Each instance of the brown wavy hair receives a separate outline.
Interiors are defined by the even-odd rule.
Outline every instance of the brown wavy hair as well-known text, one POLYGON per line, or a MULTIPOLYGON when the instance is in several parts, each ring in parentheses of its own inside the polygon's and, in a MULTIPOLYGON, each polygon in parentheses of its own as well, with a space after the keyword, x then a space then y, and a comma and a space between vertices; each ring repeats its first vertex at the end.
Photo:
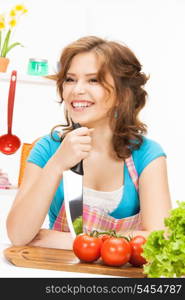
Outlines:
MULTIPOLYGON (((110 125, 113 132, 112 141, 116 159, 124 159, 130 156, 132 151, 139 148, 143 141, 143 135, 147 133, 147 126, 139 120, 138 116, 141 109, 145 106, 147 95, 147 93, 143 87, 149 78, 141 71, 142 67, 135 55, 126 45, 114 41, 110 41, 94 36, 87 36, 82 38, 81 38, 67 46, 63 51, 60 60, 61 69, 56 76, 57 84, 57 88, 61 99, 59 103, 62 103, 63 85, 69 67, 74 56, 80 53, 88 52, 90 51, 96 54, 101 64, 98 74, 98 80, 107 91, 111 92, 112 87, 106 82, 105 77, 106 73, 108 72, 112 75, 115 85, 116 105, 109 111, 110 121, 110 125)), ((63 126, 63 133, 62 138, 73 129, 72 124, 67 111, 65 111, 65 115, 67 124, 55 126, 52 130, 52 132, 59 126, 63 126)))

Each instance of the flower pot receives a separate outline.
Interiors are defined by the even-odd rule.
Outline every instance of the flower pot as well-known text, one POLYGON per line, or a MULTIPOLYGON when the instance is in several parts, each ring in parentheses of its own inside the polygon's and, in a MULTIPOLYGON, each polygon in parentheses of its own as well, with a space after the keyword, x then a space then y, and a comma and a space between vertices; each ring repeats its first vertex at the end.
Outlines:
POLYGON ((9 59, 5 57, 0 57, 0 72, 6 72, 7 70, 8 65, 9 63, 9 59))

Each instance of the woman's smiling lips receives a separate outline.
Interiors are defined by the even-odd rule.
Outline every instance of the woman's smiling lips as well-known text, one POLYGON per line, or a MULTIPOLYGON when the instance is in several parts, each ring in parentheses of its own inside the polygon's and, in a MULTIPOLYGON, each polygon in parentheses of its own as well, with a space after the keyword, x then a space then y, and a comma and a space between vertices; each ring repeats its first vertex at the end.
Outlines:
POLYGON ((86 100, 73 100, 72 102, 71 100, 71 105, 74 111, 80 112, 85 110, 86 109, 90 107, 94 104, 94 102, 86 100))

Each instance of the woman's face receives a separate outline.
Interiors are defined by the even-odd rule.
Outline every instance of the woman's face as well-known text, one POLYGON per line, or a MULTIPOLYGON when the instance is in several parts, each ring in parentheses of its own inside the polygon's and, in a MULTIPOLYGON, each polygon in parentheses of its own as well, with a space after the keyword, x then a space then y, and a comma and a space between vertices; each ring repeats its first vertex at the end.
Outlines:
MULTIPOLYGON (((65 81, 63 85, 63 97, 67 111, 68 111, 69 115, 75 123, 79 123, 83 126, 91 127, 95 127, 98 125, 102 125, 107 122, 109 118, 107 114, 110 108, 114 106, 115 102, 115 98, 112 91, 110 95, 103 86, 98 82, 97 75, 100 65, 99 60, 93 52, 86 52, 77 55, 72 59, 71 64, 67 73, 65 81)), ((106 81, 114 87, 114 82, 112 77, 108 72, 106 75, 106 81)))

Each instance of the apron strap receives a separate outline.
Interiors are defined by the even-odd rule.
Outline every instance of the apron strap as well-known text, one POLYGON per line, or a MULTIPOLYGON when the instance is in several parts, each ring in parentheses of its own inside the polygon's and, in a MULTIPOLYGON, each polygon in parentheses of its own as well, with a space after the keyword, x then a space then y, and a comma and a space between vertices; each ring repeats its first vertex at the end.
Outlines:
POLYGON ((139 178, 137 171, 135 167, 134 161, 132 155, 130 157, 125 160, 126 166, 127 164, 128 171, 133 182, 138 193, 139 187, 139 182, 138 184, 139 178))

